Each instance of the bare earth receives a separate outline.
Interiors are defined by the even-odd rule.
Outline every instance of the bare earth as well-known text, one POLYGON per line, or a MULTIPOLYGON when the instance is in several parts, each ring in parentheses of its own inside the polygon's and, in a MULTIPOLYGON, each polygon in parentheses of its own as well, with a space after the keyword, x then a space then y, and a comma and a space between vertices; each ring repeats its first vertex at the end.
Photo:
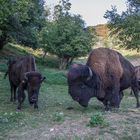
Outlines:
POLYGON ((47 127, 47 125, 37 129, 32 130, 25 132, 17 133, 16 131, 14 134, 14 132, 9 135, 9 139, 12 140, 48 140, 59 139, 75 140, 73 139, 77 137, 81 140, 107 140, 119 140, 123 139, 132 140, 139 140, 140 136, 140 110, 138 109, 131 109, 126 112, 127 113, 122 112, 116 113, 107 113, 105 116, 106 119, 109 124, 108 126, 104 128, 98 127, 94 127, 92 128, 87 126, 87 124, 89 120, 89 118, 81 118, 77 121, 73 120, 73 121, 68 120, 64 122, 60 125, 55 125, 51 127, 47 127))

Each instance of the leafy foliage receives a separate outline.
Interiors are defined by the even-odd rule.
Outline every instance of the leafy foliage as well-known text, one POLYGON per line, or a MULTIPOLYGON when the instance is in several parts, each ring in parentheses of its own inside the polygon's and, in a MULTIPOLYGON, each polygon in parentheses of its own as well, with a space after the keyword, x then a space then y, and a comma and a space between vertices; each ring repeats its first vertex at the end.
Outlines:
POLYGON ((109 27, 111 30, 111 36, 115 36, 117 40, 117 44, 119 44, 121 46, 125 47, 129 49, 137 49, 137 51, 140 51, 140 0, 128 0, 127 5, 128 3, 127 10, 120 15, 117 13, 117 9, 116 7, 112 7, 112 9, 110 12, 109 10, 106 12, 104 17, 108 19, 109 27))
POLYGON ((71 64, 74 58, 86 55, 90 50, 93 43, 94 44, 96 42, 91 39, 95 38, 95 35, 91 34, 91 32, 85 28, 85 24, 80 15, 71 15, 69 12, 71 4, 70 5, 69 0, 61 0, 59 4, 55 6, 54 11, 53 21, 49 23, 42 29, 41 34, 40 41, 41 45, 44 49, 44 51, 57 55, 60 59, 60 69, 64 69, 68 64, 71 64))
POLYGON ((102 126, 102 127, 107 125, 107 123, 105 121, 103 116, 101 112, 96 112, 98 113, 93 114, 90 119, 89 124, 89 126, 94 127, 98 126, 102 126))
POLYGON ((37 41, 38 31, 41 30, 45 20, 45 13, 43 5, 44 5, 44 0, 36 0, 32 1, 28 0, 19 0, 21 1, 15 0, 0 0, 0 46, 1 50, 2 48, 9 40, 13 39, 25 45, 33 47, 37 47, 38 43, 37 41))

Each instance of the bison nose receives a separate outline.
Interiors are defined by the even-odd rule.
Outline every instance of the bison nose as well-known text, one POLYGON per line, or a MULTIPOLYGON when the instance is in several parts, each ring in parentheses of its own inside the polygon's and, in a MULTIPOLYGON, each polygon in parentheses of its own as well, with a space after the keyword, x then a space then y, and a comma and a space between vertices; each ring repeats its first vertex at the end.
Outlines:
POLYGON ((79 104, 84 107, 86 107, 84 108, 88 107, 88 103, 80 101, 79 100, 79 104))
POLYGON ((37 98, 33 97, 31 99, 32 102, 36 102, 37 100, 37 98))
POLYGON ((85 104, 81 105, 86 108, 89 106, 85 104))

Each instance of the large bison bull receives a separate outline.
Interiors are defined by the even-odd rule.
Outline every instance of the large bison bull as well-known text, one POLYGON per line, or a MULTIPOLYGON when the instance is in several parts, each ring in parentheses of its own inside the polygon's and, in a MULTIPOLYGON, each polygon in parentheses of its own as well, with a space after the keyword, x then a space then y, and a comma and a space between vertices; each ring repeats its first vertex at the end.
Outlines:
POLYGON ((21 106, 25 99, 25 92, 23 91, 27 90, 29 103, 32 105, 33 104, 34 104, 34 108, 38 108, 38 103, 37 105, 38 100, 39 90, 41 86, 42 81, 46 78, 42 76, 36 69, 35 59, 33 56, 29 55, 29 56, 22 57, 18 59, 14 60, 9 60, 8 65, 8 70, 5 75, 5 79, 7 75, 9 76, 9 80, 11 89, 11 99, 9 100, 13 101, 13 94, 14 96, 14 100, 16 100, 16 91, 17 89, 18 105, 17 109, 21 109, 21 106))
POLYGON ((128 61, 119 53, 113 50, 106 48, 97 48, 99 49, 94 49, 90 54, 87 61, 86 65, 79 64, 75 64, 70 68, 68 73, 67 76, 69 89, 69 93, 73 99, 77 101, 81 105, 87 108, 89 100, 93 97, 97 97, 98 100, 102 101, 104 105, 106 110, 110 110, 111 108, 112 107, 119 108, 120 103, 123 96, 123 90, 129 88, 127 87, 131 87, 135 95, 137 102, 137 107, 139 107, 138 89, 138 85, 136 80, 135 71, 133 65, 128 61))

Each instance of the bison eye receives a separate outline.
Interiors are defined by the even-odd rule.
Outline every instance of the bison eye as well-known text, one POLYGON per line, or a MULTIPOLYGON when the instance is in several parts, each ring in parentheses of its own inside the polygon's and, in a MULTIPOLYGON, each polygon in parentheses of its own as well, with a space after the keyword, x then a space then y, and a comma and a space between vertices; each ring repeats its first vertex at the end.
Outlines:
POLYGON ((75 100, 79 102, 79 97, 75 97, 75 100))

